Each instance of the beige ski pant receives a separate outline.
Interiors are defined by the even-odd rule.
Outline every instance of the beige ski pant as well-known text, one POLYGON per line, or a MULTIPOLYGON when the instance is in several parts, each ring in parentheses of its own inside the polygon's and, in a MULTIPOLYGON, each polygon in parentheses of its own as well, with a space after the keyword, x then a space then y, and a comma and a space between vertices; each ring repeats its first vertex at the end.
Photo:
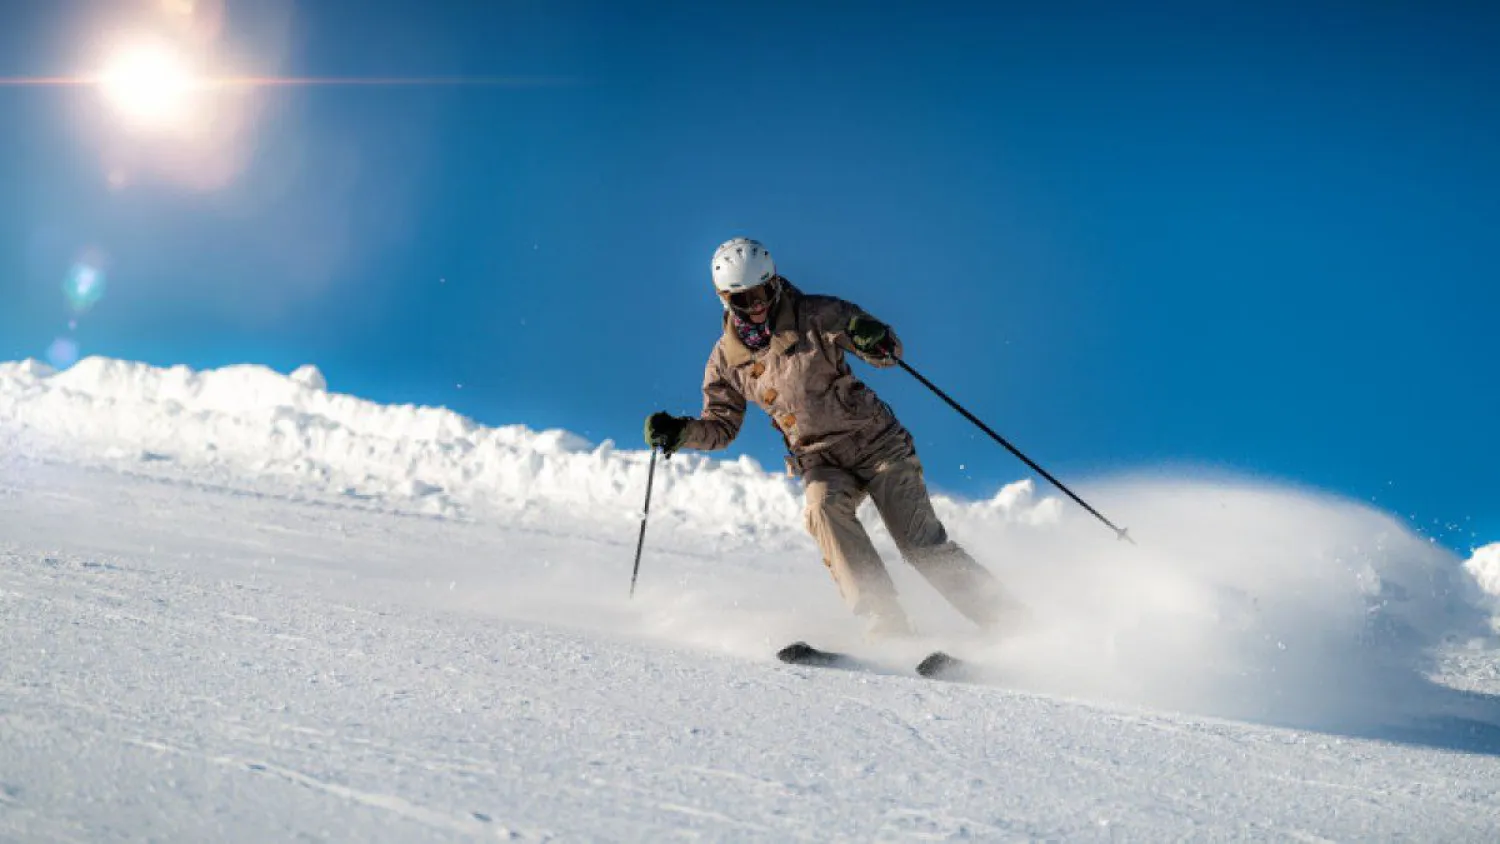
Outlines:
POLYGON ((904 559, 966 617, 984 627, 993 627, 1007 608, 1007 601, 997 579, 948 537, 932 506, 919 459, 913 455, 876 465, 868 474, 826 464, 809 468, 805 473, 806 526, 822 550, 823 557, 844 599, 854 613, 904 625, 905 615, 898 602, 894 583, 870 538, 855 513, 867 495, 873 502, 904 559))

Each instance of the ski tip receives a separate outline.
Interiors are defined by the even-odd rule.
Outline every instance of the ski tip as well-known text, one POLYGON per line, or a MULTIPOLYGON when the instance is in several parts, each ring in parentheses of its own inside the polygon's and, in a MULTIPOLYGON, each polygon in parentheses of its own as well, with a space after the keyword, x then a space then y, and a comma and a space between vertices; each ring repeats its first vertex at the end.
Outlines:
POLYGON ((777 655, 778 659, 785 663, 806 666, 835 667, 852 667, 855 663, 844 653, 822 650, 809 645, 805 642, 799 641, 785 647, 777 655))
POLYGON ((797 641, 783 648, 777 653, 777 658, 782 662, 795 664, 806 661, 809 657, 816 653, 815 649, 803 641, 797 641))
POLYGON ((919 675, 928 678, 940 678, 951 675, 964 665, 962 661, 941 651, 935 651, 922 660, 918 665, 916 670, 919 675))

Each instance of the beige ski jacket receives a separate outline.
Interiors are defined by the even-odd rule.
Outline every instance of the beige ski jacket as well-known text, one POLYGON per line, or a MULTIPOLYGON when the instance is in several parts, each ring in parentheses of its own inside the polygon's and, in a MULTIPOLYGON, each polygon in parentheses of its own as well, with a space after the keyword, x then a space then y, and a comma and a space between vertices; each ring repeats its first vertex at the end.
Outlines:
MULTIPOLYGON (((722 332, 709 356, 703 383, 704 406, 699 419, 688 422, 683 447, 713 451, 727 447, 740 431, 748 402, 754 402, 767 412, 786 440, 794 472, 826 463, 854 469, 905 457, 912 453, 911 440, 889 407, 852 373, 845 355, 853 354, 880 368, 894 365, 894 361, 864 356, 855 350, 847 333, 850 318, 865 312, 856 305, 834 297, 805 294, 783 280, 783 290, 772 316, 772 340, 766 349, 752 352, 737 335, 726 312, 722 332)), ((900 342, 896 340, 896 356, 901 354, 900 342)))

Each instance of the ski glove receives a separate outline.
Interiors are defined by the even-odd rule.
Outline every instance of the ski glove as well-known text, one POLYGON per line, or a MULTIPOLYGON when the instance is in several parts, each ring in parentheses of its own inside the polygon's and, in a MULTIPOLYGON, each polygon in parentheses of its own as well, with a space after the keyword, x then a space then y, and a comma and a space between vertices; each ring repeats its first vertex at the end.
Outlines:
POLYGON ((888 326, 867 314, 857 314, 850 319, 847 332, 855 349, 862 354, 877 358, 888 358, 895 352, 895 345, 888 326))
POLYGON ((669 456, 681 447, 685 437, 686 427, 691 418, 673 416, 662 410, 647 417, 644 428, 644 436, 649 446, 662 448, 664 454, 669 456))

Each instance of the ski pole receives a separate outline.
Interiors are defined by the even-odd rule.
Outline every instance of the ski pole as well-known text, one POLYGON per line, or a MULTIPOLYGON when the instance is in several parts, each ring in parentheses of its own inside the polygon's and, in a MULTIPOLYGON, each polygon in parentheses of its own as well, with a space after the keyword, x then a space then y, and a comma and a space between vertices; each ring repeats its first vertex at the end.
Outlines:
POLYGON ((900 358, 893 358, 900 366, 962 415, 1065 493, 1090 513, 1115 532, 1118 539, 1137 544, 1128 536, 1128 529, 1118 528, 1104 516, 1069 489, 1060 481, 1020 451, 1003 437, 994 431, 912 367, 900 358))
POLYGON ((658 449, 653 447, 649 466, 645 502, 642 517, 630 588, 630 597, 633 598, 640 565, 649 512, 658 449))

